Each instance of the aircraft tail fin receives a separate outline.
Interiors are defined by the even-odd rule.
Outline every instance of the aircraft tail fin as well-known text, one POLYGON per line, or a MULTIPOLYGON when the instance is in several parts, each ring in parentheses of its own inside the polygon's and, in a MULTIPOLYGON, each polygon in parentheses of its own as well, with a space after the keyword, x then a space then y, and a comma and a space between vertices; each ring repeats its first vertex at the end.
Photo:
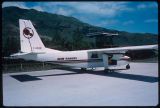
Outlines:
POLYGON ((21 52, 30 53, 45 53, 45 47, 40 38, 37 32, 32 24, 30 20, 27 20, 19 19, 20 33, 20 38, 21 52))

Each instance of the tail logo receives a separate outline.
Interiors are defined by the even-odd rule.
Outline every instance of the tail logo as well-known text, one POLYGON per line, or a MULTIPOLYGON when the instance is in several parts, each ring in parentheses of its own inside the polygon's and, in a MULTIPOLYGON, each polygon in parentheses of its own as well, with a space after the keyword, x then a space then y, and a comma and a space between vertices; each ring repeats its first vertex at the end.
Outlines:
POLYGON ((27 27, 23 29, 23 34, 25 38, 29 39, 33 37, 34 33, 32 29, 28 27, 27 27))

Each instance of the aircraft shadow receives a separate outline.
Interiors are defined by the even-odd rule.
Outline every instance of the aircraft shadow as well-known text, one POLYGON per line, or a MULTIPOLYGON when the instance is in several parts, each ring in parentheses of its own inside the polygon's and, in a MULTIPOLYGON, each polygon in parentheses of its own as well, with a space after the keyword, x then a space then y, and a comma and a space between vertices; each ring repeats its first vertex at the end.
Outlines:
POLYGON ((37 81, 37 80, 42 80, 42 79, 40 79, 41 77, 48 77, 48 76, 74 75, 74 74, 83 74, 83 72, 81 72, 80 71, 78 72, 78 69, 77 72, 74 72, 75 73, 49 74, 49 75, 38 75, 38 76, 31 76, 31 75, 27 75, 27 74, 21 74, 21 75, 10 75, 13 78, 21 82, 28 82, 28 81, 37 81), (40 78, 39 77, 40 77, 40 78))
MULTIPOLYGON (((59 70, 65 70, 69 71, 76 72, 75 74, 81 74, 86 73, 91 74, 104 76, 109 77, 121 78, 126 79, 140 81, 147 82, 151 83, 158 82, 158 77, 150 76, 142 75, 140 75, 130 74, 117 72, 119 71, 117 70, 113 72, 106 73, 106 72, 102 70, 100 71, 95 71, 89 70, 83 71, 79 69, 66 68, 62 68, 59 70)), ((73 74, 75 73, 71 73, 69 74, 73 74)))
POLYGON ((107 73, 104 71, 103 70, 99 71, 86 70, 86 71, 78 69, 66 68, 57 68, 57 69, 70 71, 75 73, 69 73, 55 74, 43 75, 35 76, 25 75, 27 74, 21 75, 12 75, 10 76, 20 81, 21 82, 31 81, 42 80, 39 77, 57 76, 65 75, 69 75, 84 74, 91 74, 103 76, 109 77, 120 78, 124 79, 133 80, 147 82, 151 83, 158 82, 158 77, 148 76, 142 75, 140 75, 130 74, 117 72, 119 71, 117 69, 116 71, 107 73))
POLYGON ((43 80, 39 78, 37 78, 37 77, 25 74, 21 74, 23 75, 11 75, 11 77, 21 82, 25 82, 32 81, 43 80))
POLYGON ((34 76, 37 77, 44 77, 51 76, 55 76, 68 75, 80 74, 84 74, 79 72, 77 73, 69 73, 57 74, 44 75, 34 76))

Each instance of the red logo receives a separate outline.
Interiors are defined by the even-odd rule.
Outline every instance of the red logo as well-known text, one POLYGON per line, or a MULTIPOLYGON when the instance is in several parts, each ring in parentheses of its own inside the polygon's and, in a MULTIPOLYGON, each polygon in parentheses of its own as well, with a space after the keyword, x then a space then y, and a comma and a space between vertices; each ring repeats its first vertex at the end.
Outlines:
POLYGON ((34 33, 32 29, 28 27, 27 27, 23 29, 23 34, 25 38, 29 39, 33 37, 34 33))

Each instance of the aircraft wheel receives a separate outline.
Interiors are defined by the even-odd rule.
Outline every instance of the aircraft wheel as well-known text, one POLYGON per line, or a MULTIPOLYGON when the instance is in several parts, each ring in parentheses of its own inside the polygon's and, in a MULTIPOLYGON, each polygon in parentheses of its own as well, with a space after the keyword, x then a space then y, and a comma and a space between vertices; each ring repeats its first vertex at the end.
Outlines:
POLYGON ((86 71, 88 69, 85 68, 81 68, 82 71, 86 71))
POLYGON ((130 65, 128 65, 130 64, 126 65, 126 69, 130 69, 130 65))

